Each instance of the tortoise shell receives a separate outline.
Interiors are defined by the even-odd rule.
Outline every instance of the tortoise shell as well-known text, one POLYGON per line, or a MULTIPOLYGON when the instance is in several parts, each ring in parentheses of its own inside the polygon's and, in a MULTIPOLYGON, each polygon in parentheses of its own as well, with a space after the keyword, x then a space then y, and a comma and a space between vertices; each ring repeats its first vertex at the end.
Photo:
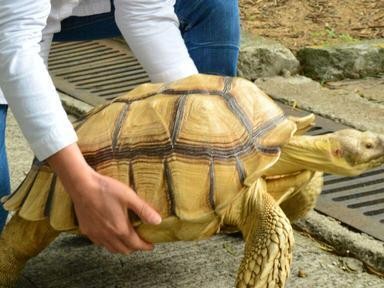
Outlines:
MULTIPOLYGON (((93 109, 75 125, 79 139, 78 143, 87 162, 98 172, 115 178, 129 185, 144 199, 160 213, 163 219, 171 217, 184 221, 195 222, 223 208, 241 193, 242 189, 254 181, 278 159, 281 145, 285 144, 295 132, 296 127, 295 123, 287 119, 281 109, 264 93, 252 83, 245 79, 203 75, 196 75, 168 84, 144 84, 110 103, 93 109)), ((66 230, 75 229, 77 225, 72 202, 60 182, 45 162, 35 163, 24 181, 5 203, 6 210, 19 210, 19 215, 28 220, 35 221, 50 217, 50 223, 56 230, 66 230)))

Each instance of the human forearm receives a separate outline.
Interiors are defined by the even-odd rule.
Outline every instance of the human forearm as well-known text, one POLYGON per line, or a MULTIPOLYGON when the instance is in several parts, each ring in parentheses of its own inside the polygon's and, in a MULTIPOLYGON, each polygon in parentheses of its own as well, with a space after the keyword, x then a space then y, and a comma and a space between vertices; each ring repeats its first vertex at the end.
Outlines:
POLYGON ((76 200, 82 197, 82 193, 87 192, 86 186, 91 184, 93 180, 94 170, 90 167, 89 167, 81 153, 80 149, 78 148, 77 144, 72 144, 57 152, 48 158, 47 157, 47 161, 51 167, 55 172, 58 176, 62 182, 67 192, 70 194, 71 198, 76 200))
POLYGON ((0 54, 0 85, 11 108, 24 134, 38 158, 42 160, 63 148, 75 142, 77 138, 73 129, 61 105, 59 97, 51 80, 44 62, 39 54, 40 50, 41 33, 45 26, 45 22, 50 10, 49 0, 25 0, 13 1, 9 0, 1 2, 0 9, 0 54))
POLYGON ((186 47, 178 28, 178 21, 173 8, 173 1, 165 0, 153 0, 149 1, 143 0, 115 0, 116 12, 116 21, 122 33, 135 55, 146 70, 153 82, 167 82, 175 80, 197 73, 195 65, 189 55, 186 47))

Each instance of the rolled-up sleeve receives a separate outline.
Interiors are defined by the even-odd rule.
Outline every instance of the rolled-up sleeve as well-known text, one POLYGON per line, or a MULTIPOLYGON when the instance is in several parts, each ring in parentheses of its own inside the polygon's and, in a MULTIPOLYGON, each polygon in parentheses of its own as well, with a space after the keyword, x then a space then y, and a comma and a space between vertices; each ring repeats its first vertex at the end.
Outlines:
POLYGON ((39 44, 42 39, 42 31, 45 27, 47 18, 50 12, 50 0, 0 0, 0 86, 11 109, 15 116, 24 135, 38 159, 42 160, 48 157, 67 146, 77 141, 77 136, 62 106, 59 98, 43 60, 39 54, 40 50, 39 44))
POLYGON ((114 0, 115 6, 116 22, 124 37, 153 82, 167 82, 179 79, 197 73, 196 67, 193 61, 190 57, 178 27, 178 20, 173 8, 174 0, 114 0))

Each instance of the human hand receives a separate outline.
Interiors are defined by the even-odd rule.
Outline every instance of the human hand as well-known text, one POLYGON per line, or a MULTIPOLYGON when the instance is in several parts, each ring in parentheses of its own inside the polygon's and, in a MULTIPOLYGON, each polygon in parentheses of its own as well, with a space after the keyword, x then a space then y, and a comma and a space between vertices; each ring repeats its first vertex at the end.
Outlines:
POLYGON ((80 232, 86 235, 90 240, 96 244, 104 247, 111 252, 127 254, 135 250, 152 250, 152 244, 146 242, 138 236, 128 218, 128 209, 134 211, 145 223, 154 224, 158 224, 162 221, 160 215, 137 195, 132 189, 120 182, 112 178, 97 173, 86 163, 79 149, 76 144, 72 144, 50 157, 48 162, 56 172, 73 201, 79 224, 80 232))

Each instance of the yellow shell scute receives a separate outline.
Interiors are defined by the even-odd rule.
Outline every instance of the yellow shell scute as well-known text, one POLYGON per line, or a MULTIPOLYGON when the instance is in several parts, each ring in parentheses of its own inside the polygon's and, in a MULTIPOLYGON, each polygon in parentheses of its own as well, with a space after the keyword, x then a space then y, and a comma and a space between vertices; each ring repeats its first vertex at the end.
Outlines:
POLYGON ((181 123, 181 127, 178 135, 177 142, 186 145, 205 145, 209 150, 209 146, 215 147, 229 148, 246 141, 248 136, 245 128, 234 114, 230 112, 228 106, 222 97, 218 96, 204 95, 196 95, 192 94, 187 97, 184 112, 184 116, 181 123))

